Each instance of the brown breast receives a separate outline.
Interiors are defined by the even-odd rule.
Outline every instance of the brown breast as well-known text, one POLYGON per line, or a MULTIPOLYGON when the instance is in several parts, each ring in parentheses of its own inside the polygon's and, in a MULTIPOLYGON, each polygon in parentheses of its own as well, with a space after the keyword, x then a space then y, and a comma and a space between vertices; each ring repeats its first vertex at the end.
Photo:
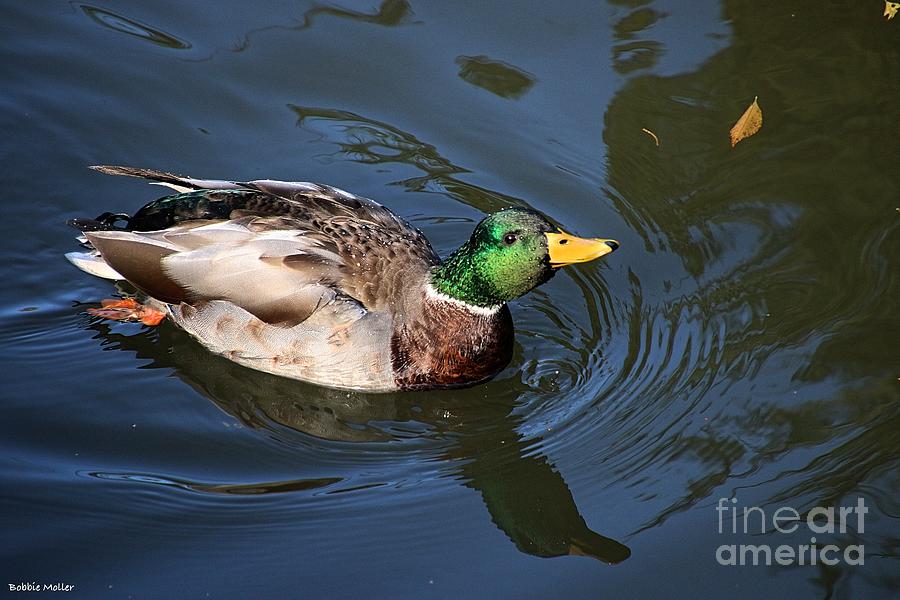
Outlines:
POLYGON ((491 378, 507 365, 512 355, 514 333, 511 315, 506 305, 491 315, 475 314, 458 305, 448 302, 425 300, 422 311, 417 316, 396 325, 391 344, 391 358, 395 381, 399 389, 408 390, 467 386, 491 378))

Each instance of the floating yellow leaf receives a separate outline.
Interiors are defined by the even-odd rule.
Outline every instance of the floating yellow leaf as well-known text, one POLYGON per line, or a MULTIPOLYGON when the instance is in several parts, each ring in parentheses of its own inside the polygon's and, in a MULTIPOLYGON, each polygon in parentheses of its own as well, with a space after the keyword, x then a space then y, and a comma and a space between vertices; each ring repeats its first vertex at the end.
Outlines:
POLYGON ((653 132, 648 129, 644 128, 640 129, 650 136, 651 136, 655 143, 657 147, 660 145, 659 139, 658 138, 653 132))
POLYGON ((755 97, 753 103, 749 106, 730 131, 731 145, 733 147, 740 141, 757 133, 762 126, 763 118, 762 112, 757 102, 758 97, 755 97))
POLYGON ((900 3, 892 2, 885 0, 885 9, 884 16, 889 20, 895 17, 900 9, 900 3))

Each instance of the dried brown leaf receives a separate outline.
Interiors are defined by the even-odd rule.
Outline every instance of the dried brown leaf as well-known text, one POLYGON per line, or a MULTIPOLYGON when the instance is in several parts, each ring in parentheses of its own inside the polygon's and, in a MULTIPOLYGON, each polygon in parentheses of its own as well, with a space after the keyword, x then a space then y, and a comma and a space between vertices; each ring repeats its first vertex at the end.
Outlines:
POLYGON ((885 9, 884 16, 889 20, 894 18, 897 14, 900 9, 900 3, 892 2, 885 0, 885 9))
POLYGON ((761 109, 757 103, 758 97, 755 97, 753 103, 749 106, 730 131, 731 146, 733 147, 740 141, 757 133, 761 128, 763 121, 763 117, 761 109))

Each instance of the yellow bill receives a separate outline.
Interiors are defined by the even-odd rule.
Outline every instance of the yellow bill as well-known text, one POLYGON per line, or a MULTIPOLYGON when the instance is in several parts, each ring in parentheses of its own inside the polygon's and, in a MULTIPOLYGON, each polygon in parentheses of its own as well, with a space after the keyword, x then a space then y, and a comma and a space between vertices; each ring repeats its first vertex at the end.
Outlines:
POLYGON ((599 258, 616 250, 619 246, 618 241, 607 239, 582 238, 566 233, 544 233, 548 240, 548 248, 551 267, 557 268, 576 263, 587 262, 599 258))

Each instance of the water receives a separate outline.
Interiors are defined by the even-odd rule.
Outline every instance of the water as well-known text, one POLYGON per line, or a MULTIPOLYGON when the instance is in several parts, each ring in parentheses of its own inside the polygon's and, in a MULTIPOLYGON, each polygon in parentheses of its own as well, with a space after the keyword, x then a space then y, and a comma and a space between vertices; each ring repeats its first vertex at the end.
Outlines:
POLYGON ((900 283, 896 272, 900 246, 900 22, 883 20, 878 3, 697 2, 455 3, 343 1, 339 4, 222 2, 207 6, 153 2, 3 2, 0 104, 5 284, 0 292, 3 413, 0 462, 3 583, 69 583, 78 597, 403 597, 430 598, 889 597, 899 589, 900 283), (379 200, 423 229, 443 255, 463 241, 482 214, 508 205, 535 206, 578 234, 617 238, 623 247, 605 261, 571 268, 512 306, 518 340, 512 364, 491 383, 461 391, 370 396, 331 391, 249 371, 209 354, 168 323, 156 329, 96 321, 83 308, 115 293, 111 285, 76 272, 61 256, 75 247, 66 218, 137 209, 160 190, 84 169, 96 163, 130 164, 213 178, 318 180, 379 200), (731 497, 769 512, 866 503, 865 529, 816 535, 818 544, 864 545, 865 565, 720 566, 715 555, 720 544, 808 545, 811 531, 719 534, 717 503, 731 497), (730 150, 727 131, 756 95, 766 118, 761 132, 730 150))

